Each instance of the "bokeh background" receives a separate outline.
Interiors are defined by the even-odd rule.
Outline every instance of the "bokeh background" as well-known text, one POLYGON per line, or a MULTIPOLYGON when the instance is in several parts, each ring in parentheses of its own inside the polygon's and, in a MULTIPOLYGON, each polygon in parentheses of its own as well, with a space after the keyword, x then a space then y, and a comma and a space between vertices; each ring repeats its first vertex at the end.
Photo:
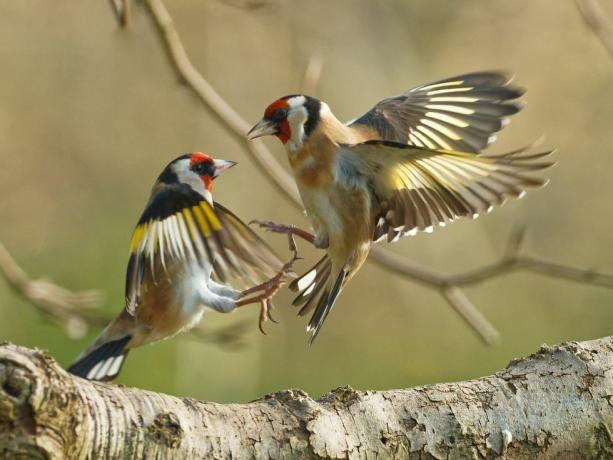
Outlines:
MULTIPOLYGON (((514 225, 528 225, 524 252, 563 263, 613 272, 611 197, 613 193, 613 60, 584 23, 573 0, 488 1, 424 0, 266 1, 168 0, 167 4, 194 64, 245 118, 256 123, 266 105, 281 95, 298 92, 306 65, 315 53, 324 60, 317 92, 343 120, 359 115, 379 100, 418 84, 472 70, 507 69, 516 73, 516 82, 528 89, 525 108, 501 134, 491 152, 522 146, 546 134, 545 146, 558 148, 550 185, 475 221, 460 221, 443 230, 403 240, 390 249, 435 269, 455 274, 499 258, 514 225)), ((187 151, 200 150, 241 163, 216 184, 216 197, 245 219, 266 218, 306 225, 304 217, 256 170, 241 142, 229 134, 174 73, 156 29, 140 2, 133 5, 131 28, 120 30, 106 1, 0 1, 0 239, 32 276, 46 276, 71 289, 100 289, 105 295, 103 311, 110 315, 121 309, 128 240, 156 176, 170 159, 187 151)), ((544 278, 534 274, 514 273, 468 289, 467 293, 503 336, 498 347, 486 347, 436 292, 431 291, 369 262, 343 293, 316 344, 308 347, 304 318, 296 318, 289 292, 283 291, 276 300, 278 324, 266 323, 267 337, 257 331, 257 306, 229 315, 205 314, 203 329, 213 331, 246 320, 245 347, 233 350, 183 337, 133 351, 118 382, 153 390, 223 402, 250 400, 283 388, 300 387, 316 396, 342 384, 361 389, 384 389, 478 377, 503 367, 511 358, 533 352, 540 344, 595 338, 613 333, 613 290, 544 278)), ((92 329, 83 339, 71 339, 0 281, 0 339, 45 349, 66 366, 99 331, 92 329)), ((285 153, 276 138, 265 141, 286 168, 285 153)), ((306 269, 319 255, 302 245, 306 269)), ((281 253, 286 250, 284 238, 266 237, 281 253)), ((602 2, 612 18, 613 5, 602 2)))

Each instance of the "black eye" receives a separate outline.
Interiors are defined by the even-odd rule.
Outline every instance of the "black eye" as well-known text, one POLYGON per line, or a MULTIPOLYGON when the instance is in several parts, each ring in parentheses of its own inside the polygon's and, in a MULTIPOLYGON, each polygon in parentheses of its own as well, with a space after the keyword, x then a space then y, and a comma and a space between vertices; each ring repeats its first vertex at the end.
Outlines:
POLYGON ((198 162, 200 163, 195 163, 191 168, 193 172, 199 175, 208 174, 210 175, 212 171, 212 164, 211 164, 207 162, 198 162))
POLYGON ((273 114, 271 118, 272 121, 277 122, 284 120, 287 117, 288 113, 288 109, 284 108, 280 108, 282 109, 277 109, 273 114))

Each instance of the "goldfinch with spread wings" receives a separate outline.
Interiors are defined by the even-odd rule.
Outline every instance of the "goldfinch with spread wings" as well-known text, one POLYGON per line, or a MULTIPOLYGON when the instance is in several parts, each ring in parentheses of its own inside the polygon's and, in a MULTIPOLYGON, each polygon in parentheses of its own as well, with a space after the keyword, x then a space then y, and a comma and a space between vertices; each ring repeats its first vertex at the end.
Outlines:
POLYGON ((347 123, 339 121, 324 102, 305 95, 285 96, 268 106, 263 117, 246 136, 251 139, 267 135, 276 135, 285 146, 305 209, 314 229, 314 234, 288 225, 258 222, 270 231, 295 234, 326 250, 326 255, 307 273, 289 286, 300 293, 293 303, 301 307, 301 316, 314 310, 307 329, 313 342, 340 292, 363 264, 374 242, 393 241, 420 231, 430 232, 437 225, 443 226, 462 216, 475 217, 504 202, 507 197, 521 197, 526 188, 543 186, 547 181, 531 174, 554 164, 543 160, 550 152, 530 154, 522 150, 496 156, 475 155, 494 140, 494 134, 506 124, 507 118, 522 108, 516 101, 524 92, 510 85, 507 76, 493 71, 462 75, 414 88, 401 95, 383 100, 361 117, 347 123))
POLYGON ((130 256, 127 269, 125 307, 119 316, 107 326, 93 344, 68 370, 75 375, 94 380, 110 380, 117 376, 129 349, 167 338, 196 325, 207 308, 227 314, 238 307, 252 303, 261 303, 260 324, 266 317, 270 299, 283 284, 294 259, 286 264, 247 226, 229 210, 212 199, 213 181, 224 171, 233 166, 234 162, 214 159, 204 153, 196 152, 176 158, 165 168, 154 185, 149 201, 134 231, 130 246, 130 256), (240 291, 227 284, 227 275, 251 283, 261 283, 249 289, 240 291))

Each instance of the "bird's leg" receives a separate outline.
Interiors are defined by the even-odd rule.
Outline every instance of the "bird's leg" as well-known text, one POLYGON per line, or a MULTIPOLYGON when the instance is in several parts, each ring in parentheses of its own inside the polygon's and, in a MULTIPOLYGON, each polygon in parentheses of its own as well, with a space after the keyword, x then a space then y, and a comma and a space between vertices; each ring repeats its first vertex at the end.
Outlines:
POLYGON ((310 243, 315 245, 316 241, 316 236, 312 233, 302 229, 298 228, 291 224, 282 224, 269 221, 252 220, 248 224, 257 224, 262 228, 266 230, 274 233, 278 233, 290 235, 294 235, 303 239, 310 243))
POLYGON ((241 292, 239 299, 234 306, 239 307, 250 304, 256 303, 260 303, 259 328, 264 335, 265 333, 261 324, 270 318, 272 322, 276 322, 270 315, 270 311, 273 306, 271 302, 272 297, 276 294, 286 281, 287 277, 295 276, 291 269, 294 263, 298 258, 297 248, 292 234, 290 233, 288 237, 289 244, 292 255, 291 259, 285 264, 277 274, 265 282, 245 290, 241 292))

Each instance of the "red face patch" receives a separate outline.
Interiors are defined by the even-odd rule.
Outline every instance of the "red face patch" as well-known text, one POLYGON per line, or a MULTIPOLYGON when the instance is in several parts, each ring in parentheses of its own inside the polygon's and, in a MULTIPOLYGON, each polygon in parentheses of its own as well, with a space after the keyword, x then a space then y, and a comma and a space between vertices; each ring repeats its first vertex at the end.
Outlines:
POLYGON ((213 159, 208 155, 204 153, 200 152, 192 152, 190 160, 190 167, 196 163, 205 162, 212 162, 213 159))
POLYGON ((290 107, 289 106, 288 103, 286 99, 278 99, 267 107, 265 111, 264 116, 266 118, 271 118, 276 110, 284 108, 286 109, 290 107))
POLYGON ((210 192, 212 190, 213 182, 213 158, 206 154, 201 152, 192 152, 190 160, 190 170, 198 174, 203 183, 206 190, 210 192))
MULTIPOLYGON (((278 129, 276 135, 284 144, 290 139, 291 135, 291 129, 286 117, 282 119, 275 122, 278 129)), ((286 99, 279 99, 267 107, 264 114, 264 119, 274 119, 274 116, 277 110, 282 109, 288 109, 289 105, 286 99)))
POLYGON ((291 137, 291 131, 289 123, 286 118, 279 123, 278 124, 279 131, 276 135, 281 141, 284 145, 291 137))

